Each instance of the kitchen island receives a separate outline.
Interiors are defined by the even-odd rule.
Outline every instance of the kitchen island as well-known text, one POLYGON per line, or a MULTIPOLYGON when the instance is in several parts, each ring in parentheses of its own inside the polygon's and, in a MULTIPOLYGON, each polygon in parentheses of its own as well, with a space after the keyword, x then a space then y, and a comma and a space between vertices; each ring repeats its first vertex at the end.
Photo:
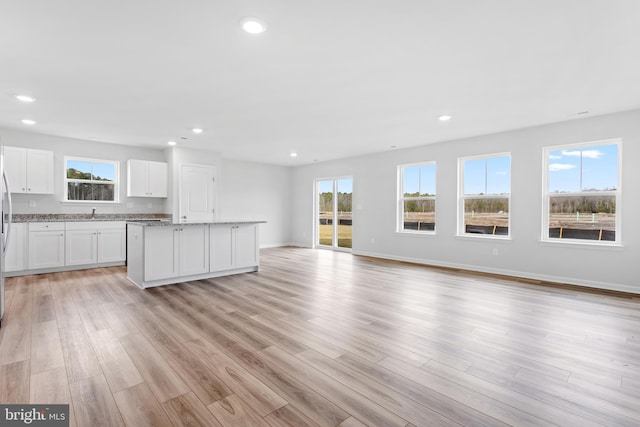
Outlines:
POLYGON ((220 220, 215 222, 201 223, 175 223, 159 221, 146 221, 128 222, 127 227, 127 278, 141 288, 145 288, 241 273, 254 272, 259 270, 259 224, 266 221, 240 220, 220 220))

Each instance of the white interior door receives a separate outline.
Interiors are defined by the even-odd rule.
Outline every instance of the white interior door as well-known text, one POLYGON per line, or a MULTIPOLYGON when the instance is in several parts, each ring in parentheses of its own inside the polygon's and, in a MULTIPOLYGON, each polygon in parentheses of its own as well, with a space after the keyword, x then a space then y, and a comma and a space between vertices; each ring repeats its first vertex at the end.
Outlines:
POLYGON ((208 165, 181 164, 180 169, 180 193, 179 222, 184 223, 193 223, 210 222, 214 220, 215 214, 215 183, 216 167, 208 165))

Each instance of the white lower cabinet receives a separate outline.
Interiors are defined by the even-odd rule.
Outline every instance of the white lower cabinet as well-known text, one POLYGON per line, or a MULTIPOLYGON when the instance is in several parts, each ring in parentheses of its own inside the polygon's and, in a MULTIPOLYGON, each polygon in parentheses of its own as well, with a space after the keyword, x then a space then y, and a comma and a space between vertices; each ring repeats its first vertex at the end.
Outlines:
POLYGON ((61 267, 65 265, 65 224, 62 222, 43 222, 41 223, 32 223, 28 224, 29 228, 28 249, 28 269, 39 269, 61 267))
POLYGON ((259 258, 258 221, 236 224, 184 224, 162 225, 129 223, 127 234, 127 277, 134 283, 143 288, 203 279, 239 273, 259 271, 259 258))
MULTIPOLYGON (((26 269, 24 252, 25 244, 25 223, 13 223, 9 226, 10 228, 9 243, 8 243, 4 262, 5 272, 11 272, 24 270, 26 269)), ((5 229, 9 225, 5 224, 5 229)))
POLYGON ((146 227, 144 235, 144 281, 150 281, 203 274, 209 272, 209 237, 207 225, 173 225, 169 226, 146 227))
POLYGON ((98 249, 97 253, 98 257, 98 263, 104 263, 126 261, 126 225, 124 222, 117 228, 103 228, 98 230, 98 241, 97 239, 98 249))
POLYGON ((210 266, 210 271, 214 272, 258 266, 259 262, 258 224, 220 224, 210 226, 211 253, 210 266))
POLYGON ((125 238, 126 230, 126 226, 125 222, 116 221, 112 222, 71 222, 66 224, 65 264, 69 266, 76 265, 96 264, 105 263, 120 262, 126 260, 126 242, 125 238))
POLYGON ((126 260, 126 223, 122 221, 85 221, 81 222, 52 222, 12 223, 10 242, 5 261, 5 271, 9 273, 28 274, 33 270, 44 270, 53 271, 72 270, 77 267, 103 265, 122 265, 126 260))

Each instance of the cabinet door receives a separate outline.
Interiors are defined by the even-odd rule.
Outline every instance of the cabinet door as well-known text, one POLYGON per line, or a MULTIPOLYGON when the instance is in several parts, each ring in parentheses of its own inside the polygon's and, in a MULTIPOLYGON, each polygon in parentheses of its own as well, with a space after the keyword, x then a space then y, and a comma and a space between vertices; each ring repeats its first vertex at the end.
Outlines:
MULTIPOLYGON (((24 237, 25 223, 12 223, 10 233, 9 242, 5 256, 5 271, 8 272, 25 270, 26 269, 24 257, 24 237)), ((7 226, 5 223, 5 230, 7 226)))
POLYGON ((234 230, 231 225, 210 225, 210 271, 215 272, 233 269, 233 242, 234 230))
POLYGON ((13 193, 26 193, 27 191, 26 175, 27 157, 27 150, 23 148, 13 147, 4 147, 4 166, 10 187, 10 191, 13 193))
POLYGON ((157 227, 146 227, 145 231, 144 244, 145 263, 144 270, 144 281, 150 281, 169 278, 178 276, 178 260, 176 247, 179 234, 179 229, 167 226, 159 226, 157 227))
POLYGON ((97 258, 99 263, 108 262, 115 262, 124 261, 126 258, 126 229, 106 229, 104 230, 98 230, 98 240, 97 238, 98 245, 97 258))
POLYGON ((243 224, 235 226, 235 257, 234 268, 242 268, 256 266, 259 264, 259 251, 258 230, 258 226, 254 224, 243 224))
POLYGON ((66 265, 74 265, 95 264, 97 261, 97 232, 94 228, 93 230, 67 230, 65 234, 65 261, 66 265))
POLYGON ((168 167, 167 163, 157 162, 148 162, 148 191, 150 196, 155 197, 167 197, 168 191, 167 192, 168 184, 168 167))
POLYGON ((127 197, 148 197, 148 162, 144 161, 131 159, 127 161, 127 197))
POLYGON ((28 269, 34 269, 58 267, 64 266, 65 260, 65 250, 64 252, 65 239, 63 231, 39 231, 35 232, 29 232, 29 262, 28 269))
POLYGON ((199 274, 203 274, 209 272, 209 234, 208 226, 204 225, 192 225, 190 226, 182 226, 179 228, 180 232, 179 239, 179 275, 184 276, 199 274))
POLYGON ((48 194, 53 194, 53 152, 50 151, 27 149, 27 166, 26 170, 27 192, 31 193, 48 194))

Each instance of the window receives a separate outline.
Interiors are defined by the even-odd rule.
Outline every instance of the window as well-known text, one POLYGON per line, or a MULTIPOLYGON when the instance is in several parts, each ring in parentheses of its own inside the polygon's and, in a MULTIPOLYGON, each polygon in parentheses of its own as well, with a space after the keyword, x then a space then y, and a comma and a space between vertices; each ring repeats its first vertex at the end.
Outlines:
POLYGON ((119 170, 119 162, 113 161, 79 158, 65 157, 64 200, 76 202, 86 201, 97 202, 119 202, 119 188, 118 184, 119 170))
POLYGON ((510 213, 510 154, 504 153, 494 155, 463 158, 459 158, 460 184, 458 235, 495 236, 505 237, 509 236, 510 213))
POLYGON ((403 165, 398 167, 399 177, 399 200, 398 231, 429 232, 435 232, 436 175, 436 166, 435 162, 429 162, 419 164, 403 165))
POLYGON ((587 241, 620 244, 619 222, 620 186, 620 162, 621 140, 609 140, 596 142, 544 148, 545 181, 543 188, 543 240, 554 241, 587 241))

